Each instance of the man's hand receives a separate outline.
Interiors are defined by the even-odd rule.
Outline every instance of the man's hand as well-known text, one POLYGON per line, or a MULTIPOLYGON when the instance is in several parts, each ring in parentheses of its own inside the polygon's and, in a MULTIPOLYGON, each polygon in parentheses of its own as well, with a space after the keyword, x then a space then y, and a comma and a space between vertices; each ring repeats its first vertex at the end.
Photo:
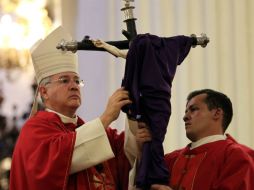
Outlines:
POLYGON ((139 152, 138 158, 140 159, 143 145, 146 142, 148 142, 152 140, 152 136, 148 126, 143 122, 138 122, 138 128, 136 132, 136 141, 138 146, 139 152))
POLYGON ((122 88, 117 89, 109 99, 107 104, 106 109, 100 118, 102 123, 105 128, 109 126, 111 122, 112 122, 117 119, 120 113, 121 108, 126 105, 132 103, 130 99, 129 98, 128 91, 124 90, 123 86, 122 88))
POLYGON ((168 186, 164 185, 157 184, 153 184, 150 189, 151 190, 174 190, 168 186))

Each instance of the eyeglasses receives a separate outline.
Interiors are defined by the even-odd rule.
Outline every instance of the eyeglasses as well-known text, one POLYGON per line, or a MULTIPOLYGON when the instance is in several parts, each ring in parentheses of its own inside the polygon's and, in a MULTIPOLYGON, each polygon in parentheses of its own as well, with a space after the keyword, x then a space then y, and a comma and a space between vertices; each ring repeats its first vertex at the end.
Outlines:
POLYGON ((72 79, 68 77, 60 77, 62 78, 58 78, 58 79, 47 82, 46 85, 52 83, 59 83, 64 85, 68 85, 72 82, 73 82, 80 87, 83 87, 84 85, 84 81, 78 78, 72 79))

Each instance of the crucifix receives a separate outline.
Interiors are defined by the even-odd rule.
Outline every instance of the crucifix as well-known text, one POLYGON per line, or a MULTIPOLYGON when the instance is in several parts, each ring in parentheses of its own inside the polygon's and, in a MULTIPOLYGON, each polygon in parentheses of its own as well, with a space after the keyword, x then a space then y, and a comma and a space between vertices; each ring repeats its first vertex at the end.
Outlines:
POLYGON ((126 113, 129 119, 139 122, 144 122, 148 125, 153 137, 151 141, 144 143, 142 151, 142 156, 137 168, 137 172, 135 181, 135 185, 139 188, 144 189, 150 189, 151 184, 168 184, 169 177, 169 173, 164 160, 164 152, 162 144, 166 133, 166 129, 171 113, 171 102, 170 104, 172 82, 175 75, 177 65, 180 65, 188 54, 191 47, 195 47, 198 45, 205 48, 210 39, 203 33, 199 38, 194 34, 187 36, 160 37, 149 34, 137 34, 133 11, 135 7, 130 4, 135 0, 124 0, 125 4, 121 10, 124 13, 127 30, 122 30, 122 33, 128 40, 116 41, 98 41, 90 40, 88 35, 81 42, 73 41, 70 42, 63 40, 55 47, 64 51, 71 51, 74 53, 79 50, 106 51, 116 56, 125 58, 126 62, 125 73, 123 78, 122 85, 129 93, 132 104, 123 107, 122 111, 126 113), (128 50, 127 54, 122 50, 128 50))
MULTIPOLYGON (((126 2, 125 3, 124 7, 120 10, 123 11, 127 30, 122 30, 122 34, 127 38, 127 40, 113 41, 106 41, 106 43, 116 47, 116 48, 121 49, 128 49, 131 41, 137 36, 136 26, 135 22, 136 18, 134 18, 134 16, 133 11, 135 7, 131 5, 131 2, 134 2, 134 0, 122 0, 126 2)), ((63 40, 57 44, 57 49, 60 49, 64 51, 71 51, 75 53, 76 51, 81 50, 102 51, 108 51, 103 48, 97 47, 96 47, 88 35, 85 35, 82 41, 67 41, 63 40)), ((194 34, 191 34, 190 38, 191 37, 193 38, 193 42, 192 46, 193 48, 199 45, 202 47, 206 47, 209 42, 209 38, 205 35, 207 34, 202 33, 200 37, 198 37, 194 34)))

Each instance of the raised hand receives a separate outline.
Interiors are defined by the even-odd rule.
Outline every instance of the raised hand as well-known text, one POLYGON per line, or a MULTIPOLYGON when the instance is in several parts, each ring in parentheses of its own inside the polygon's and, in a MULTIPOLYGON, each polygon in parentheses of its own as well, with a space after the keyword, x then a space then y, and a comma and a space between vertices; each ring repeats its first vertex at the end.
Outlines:
POLYGON ((111 122, 112 122, 117 119, 120 113, 121 108, 126 105, 132 103, 132 102, 129 98, 128 91, 124 90, 123 86, 122 88, 117 89, 109 99, 105 110, 103 114, 100 117, 101 121, 105 128, 109 126, 111 122))

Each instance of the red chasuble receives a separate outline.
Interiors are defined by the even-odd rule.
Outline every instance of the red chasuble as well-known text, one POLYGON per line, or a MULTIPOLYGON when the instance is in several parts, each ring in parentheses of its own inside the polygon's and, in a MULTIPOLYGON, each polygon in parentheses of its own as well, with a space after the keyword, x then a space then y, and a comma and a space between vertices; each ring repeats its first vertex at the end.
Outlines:
POLYGON ((175 190, 254 190, 254 151, 247 147, 236 142, 232 137, 228 136, 226 140, 222 140, 206 144, 191 150, 188 145, 185 149, 178 150, 166 155, 166 162, 171 171, 170 186, 175 190))
MULTIPOLYGON (((22 129, 13 154, 10 178, 10 190, 123 190, 128 189, 128 174, 130 167, 128 160, 125 156, 123 148, 124 140, 124 135, 122 132, 119 136, 116 130, 108 128, 107 133, 115 158, 109 160, 94 167, 89 168, 80 172, 70 175, 69 174, 72 156, 76 136, 75 129, 76 127, 72 124, 63 124, 60 119, 56 114, 44 111, 40 111, 33 117, 27 121, 22 129)), ((84 123, 79 117, 78 126, 82 125, 84 123)), ((99 148, 94 151, 99 151, 100 147, 99 148)))

